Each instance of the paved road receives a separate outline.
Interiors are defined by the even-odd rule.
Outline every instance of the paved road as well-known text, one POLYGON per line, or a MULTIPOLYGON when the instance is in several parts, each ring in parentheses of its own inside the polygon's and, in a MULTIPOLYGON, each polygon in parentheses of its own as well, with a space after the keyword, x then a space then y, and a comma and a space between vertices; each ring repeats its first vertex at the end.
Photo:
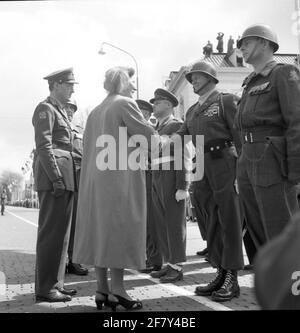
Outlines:
MULTIPOLYGON (((95 312, 94 295, 96 284, 94 269, 89 266, 89 276, 66 275, 65 285, 78 289, 78 294, 69 303, 34 303, 34 273, 37 224, 38 210, 16 207, 8 207, 5 216, 0 216, 0 313, 35 313, 39 312, 46 313, 72 313, 95 312)), ((212 302, 209 298, 195 296, 193 292, 197 285, 207 283, 213 278, 215 270, 202 258, 195 255, 196 251, 204 248, 205 244, 201 239, 197 224, 188 222, 187 251, 188 260, 184 266, 184 280, 173 284, 160 284, 157 279, 152 279, 149 275, 130 270, 126 271, 126 282, 130 295, 143 301, 144 311, 148 312, 157 311, 207 311, 258 310, 259 308, 255 299, 253 287, 253 275, 247 271, 240 271, 239 276, 239 282, 241 289, 241 296, 229 302, 221 303, 212 302)))

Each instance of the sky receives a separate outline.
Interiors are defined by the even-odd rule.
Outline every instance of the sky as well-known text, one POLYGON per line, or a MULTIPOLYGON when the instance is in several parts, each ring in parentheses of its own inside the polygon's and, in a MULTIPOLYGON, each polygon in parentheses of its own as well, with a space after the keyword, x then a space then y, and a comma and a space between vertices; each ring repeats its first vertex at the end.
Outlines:
POLYGON ((43 80, 44 76, 59 69, 73 67, 76 80, 79 81, 73 96, 76 100, 79 108, 77 118, 88 112, 102 101, 106 95, 103 85, 104 73, 109 68, 118 65, 136 66, 132 57, 108 45, 104 45, 105 55, 98 55, 102 42, 107 42, 128 52, 135 58, 138 67, 139 97, 148 101, 156 88, 162 87, 171 71, 176 71, 202 57, 202 50, 209 39, 216 50, 217 43, 216 36, 221 30, 224 34, 224 49, 231 34, 235 40, 250 25, 257 23, 267 24, 274 28, 278 35, 280 47, 278 53, 299 53, 297 33, 300 26, 294 0, 175 0, 123 0, 73 1, 0 1, 0 8, 0 129, 0 171, 7 168, 20 173, 34 146, 34 133, 31 121, 35 106, 49 95, 47 81, 43 80))

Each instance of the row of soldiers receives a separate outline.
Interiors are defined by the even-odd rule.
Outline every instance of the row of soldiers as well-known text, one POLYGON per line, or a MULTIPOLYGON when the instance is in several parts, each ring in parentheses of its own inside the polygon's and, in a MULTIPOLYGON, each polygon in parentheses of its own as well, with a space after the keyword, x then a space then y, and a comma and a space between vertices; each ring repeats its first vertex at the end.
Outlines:
MULTIPOLYGON (((273 55, 279 48, 277 36, 268 26, 255 25, 247 29, 238 43, 245 61, 254 66, 254 72, 242 82, 244 90, 241 99, 231 94, 223 94, 217 91, 218 79, 216 69, 208 62, 197 62, 186 72, 186 79, 192 84, 194 92, 199 96, 199 100, 187 111, 184 123, 180 125, 172 117, 172 110, 162 118, 154 103, 153 109, 158 121, 156 128, 160 134, 168 134, 191 135, 195 147, 197 134, 204 135, 204 161, 205 169, 203 179, 192 184, 192 200, 196 209, 197 218, 202 236, 207 240, 208 261, 218 270, 216 276, 207 286, 198 286, 195 291, 198 296, 211 296, 214 301, 224 302, 239 296, 240 290, 237 277, 238 270, 244 268, 242 245, 243 237, 251 268, 257 253, 262 247, 281 234, 298 208, 296 185, 299 181, 299 155, 297 151, 299 144, 299 124, 300 82, 299 69, 293 65, 276 64, 273 55)), ((174 170, 164 172, 175 175, 171 180, 164 177, 162 171, 152 171, 153 178, 148 188, 152 190, 148 204, 148 266, 141 272, 149 272, 153 278, 160 278, 161 283, 178 281, 184 277, 180 263, 184 258, 185 240, 185 229, 182 216, 183 211, 169 194, 180 189, 174 170), (162 268, 163 261, 167 264, 162 268)), ((152 102, 159 100, 169 100, 170 108, 177 106, 178 100, 170 92, 158 89, 152 102)), ((140 109, 147 109, 150 113, 152 106, 143 101, 138 101, 140 109)))
MULTIPOLYGON (((196 148, 198 135, 204 135, 204 177, 193 185, 193 195, 198 207, 197 217, 206 234, 209 263, 218 270, 216 276, 207 286, 198 286, 195 291, 196 295, 211 296, 213 300, 223 302, 239 296, 238 271, 244 268, 242 247, 243 229, 248 232, 256 252, 271 239, 280 234, 297 208, 296 185, 300 180, 299 155, 300 131, 300 76, 299 69, 292 65, 276 64, 273 54, 279 49, 278 38, 269 26, 257 25, 247 28, 238 43, 246 63, 251 64, 255 70, 243 82, 244 91, 241 100, 234 95, 219 92, 216 87, 219 82, 215 68, 208 62, 196 62, 186 73, 186 78, 200 99, 187 111, 184 123, 174 118, 173 112, 178 103, 177 97, 165 89, 156 89, 150 106, 157 121, 156 129, 160 135, 167 135, 174 144, 189 134, 196 148)), ((67 115, 66 106, 73 94, 75 81, 72 68, 44 77, 49 82, 50 96, 36 107, 33 118, 36 144, 36 155, 34 165, 35 184, 39 195, 40 209, 37 246, 36 285, 36 299, 52 302, 70 300, 77 290, 65 288, 63 283, 67 246, 69 238, 74 201, 74 194, 78 189, 76 159, 80 160, 74 145, 74 138, 80 137, 67 115)), ((161 282, 175 282, 183 278, 182 262, 186 261, 185 248, 186 244, 185 201, 188 196, 189 182, 186 169, 176 170, 173 166, 170 171, 160 168, 147 172, 148 190, 147 271, 161 282)), ((174 157, 170 154, 151 161, 151 165, 168 163, 175 164, 174 157)), ((142 110, 150 107, 146 101, 136 101, 142 110)))

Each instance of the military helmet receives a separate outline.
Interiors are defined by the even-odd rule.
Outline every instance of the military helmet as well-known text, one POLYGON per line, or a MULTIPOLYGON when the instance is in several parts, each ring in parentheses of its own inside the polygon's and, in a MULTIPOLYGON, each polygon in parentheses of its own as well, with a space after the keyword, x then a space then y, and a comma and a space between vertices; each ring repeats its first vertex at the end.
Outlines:
POLYGON ((74 112, 78 111, 77 110, 77 104, 75 100, 73 99, 69 99, 66 104, 70 105, 74 107, 74 112))
POLYGON ((242 37, 237 41, 237 47, 240 48, 242 44, 243 39, 247 37, 257 37, 262 38, 271 42, 272 42, 274 50, 274 54, 279 48, 278 39, 276 33, 267 25, 253 25, 249 27, 243 32, 243 33, 242 37))
POLYGON ((191 83, 192 83, 192 74, 195 73, 202 73, 206 74, 212 78, 213 78, 216 83, 220 82, 219 81, 217 78, 217 72, 215 68, 211 63, 204 61, 201 61, 194 63, 190 69, 189 69, 185 75, 186 79, 191 83))

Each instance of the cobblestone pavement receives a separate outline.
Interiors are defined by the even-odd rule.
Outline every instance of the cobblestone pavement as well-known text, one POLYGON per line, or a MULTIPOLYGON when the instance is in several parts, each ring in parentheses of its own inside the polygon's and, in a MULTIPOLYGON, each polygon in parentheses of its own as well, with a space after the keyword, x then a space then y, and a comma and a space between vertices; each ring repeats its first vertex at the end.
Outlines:
MULTIPOLYGON (((201 239, 197 224, 189 221, 187 227, 187 253, 188 259, 184 266, 184 279, 173 284, 160 284, 157 279, 153 279, 147 274, 142 274, 136 271, 127 270, 125 278, 129 294, 133 297, 143 301, 143 311, 149 312, 158 311, 206 311, 259 310, 255 297, 253 287, 253 274, 248 271, 240 271, 238 277, 241 290, 241 296, 229 302, 217 303, 206 297, 199 297, 194 295, 194 290, 197 285, 209 282, 214 275, 215 270, 201 257, 195 255, 196 251, 204 248, 205 244, 201 239)), ((95 312, 94 294, 96 287, 96 279, 94 269, 90 266, 88 276, 66 275, 65 285, 77 289, 77 294, 71 302, 61 303, 49 303, 45 302, 35 303, 34 296, 34 287, 35 243, 25 249, 15 248, 13 244, 0 247, 0 313, 70 313, 74 312, 78 313, 95 312)), ((0 237, 8 231, 4 219, 10 219, 9 222, 16 236, 21 228, 27 229, 26 235, 32 235, 32 240, 36 240, 37 211, 33 209, 29 219, 23 214, 21 209, 9 207, 7 213, 2 219, 0 225, 0 237), (25 221, 33 223, 27 225, 25 221)), ((245 255, 245 262, 248 262, 245 255)))

